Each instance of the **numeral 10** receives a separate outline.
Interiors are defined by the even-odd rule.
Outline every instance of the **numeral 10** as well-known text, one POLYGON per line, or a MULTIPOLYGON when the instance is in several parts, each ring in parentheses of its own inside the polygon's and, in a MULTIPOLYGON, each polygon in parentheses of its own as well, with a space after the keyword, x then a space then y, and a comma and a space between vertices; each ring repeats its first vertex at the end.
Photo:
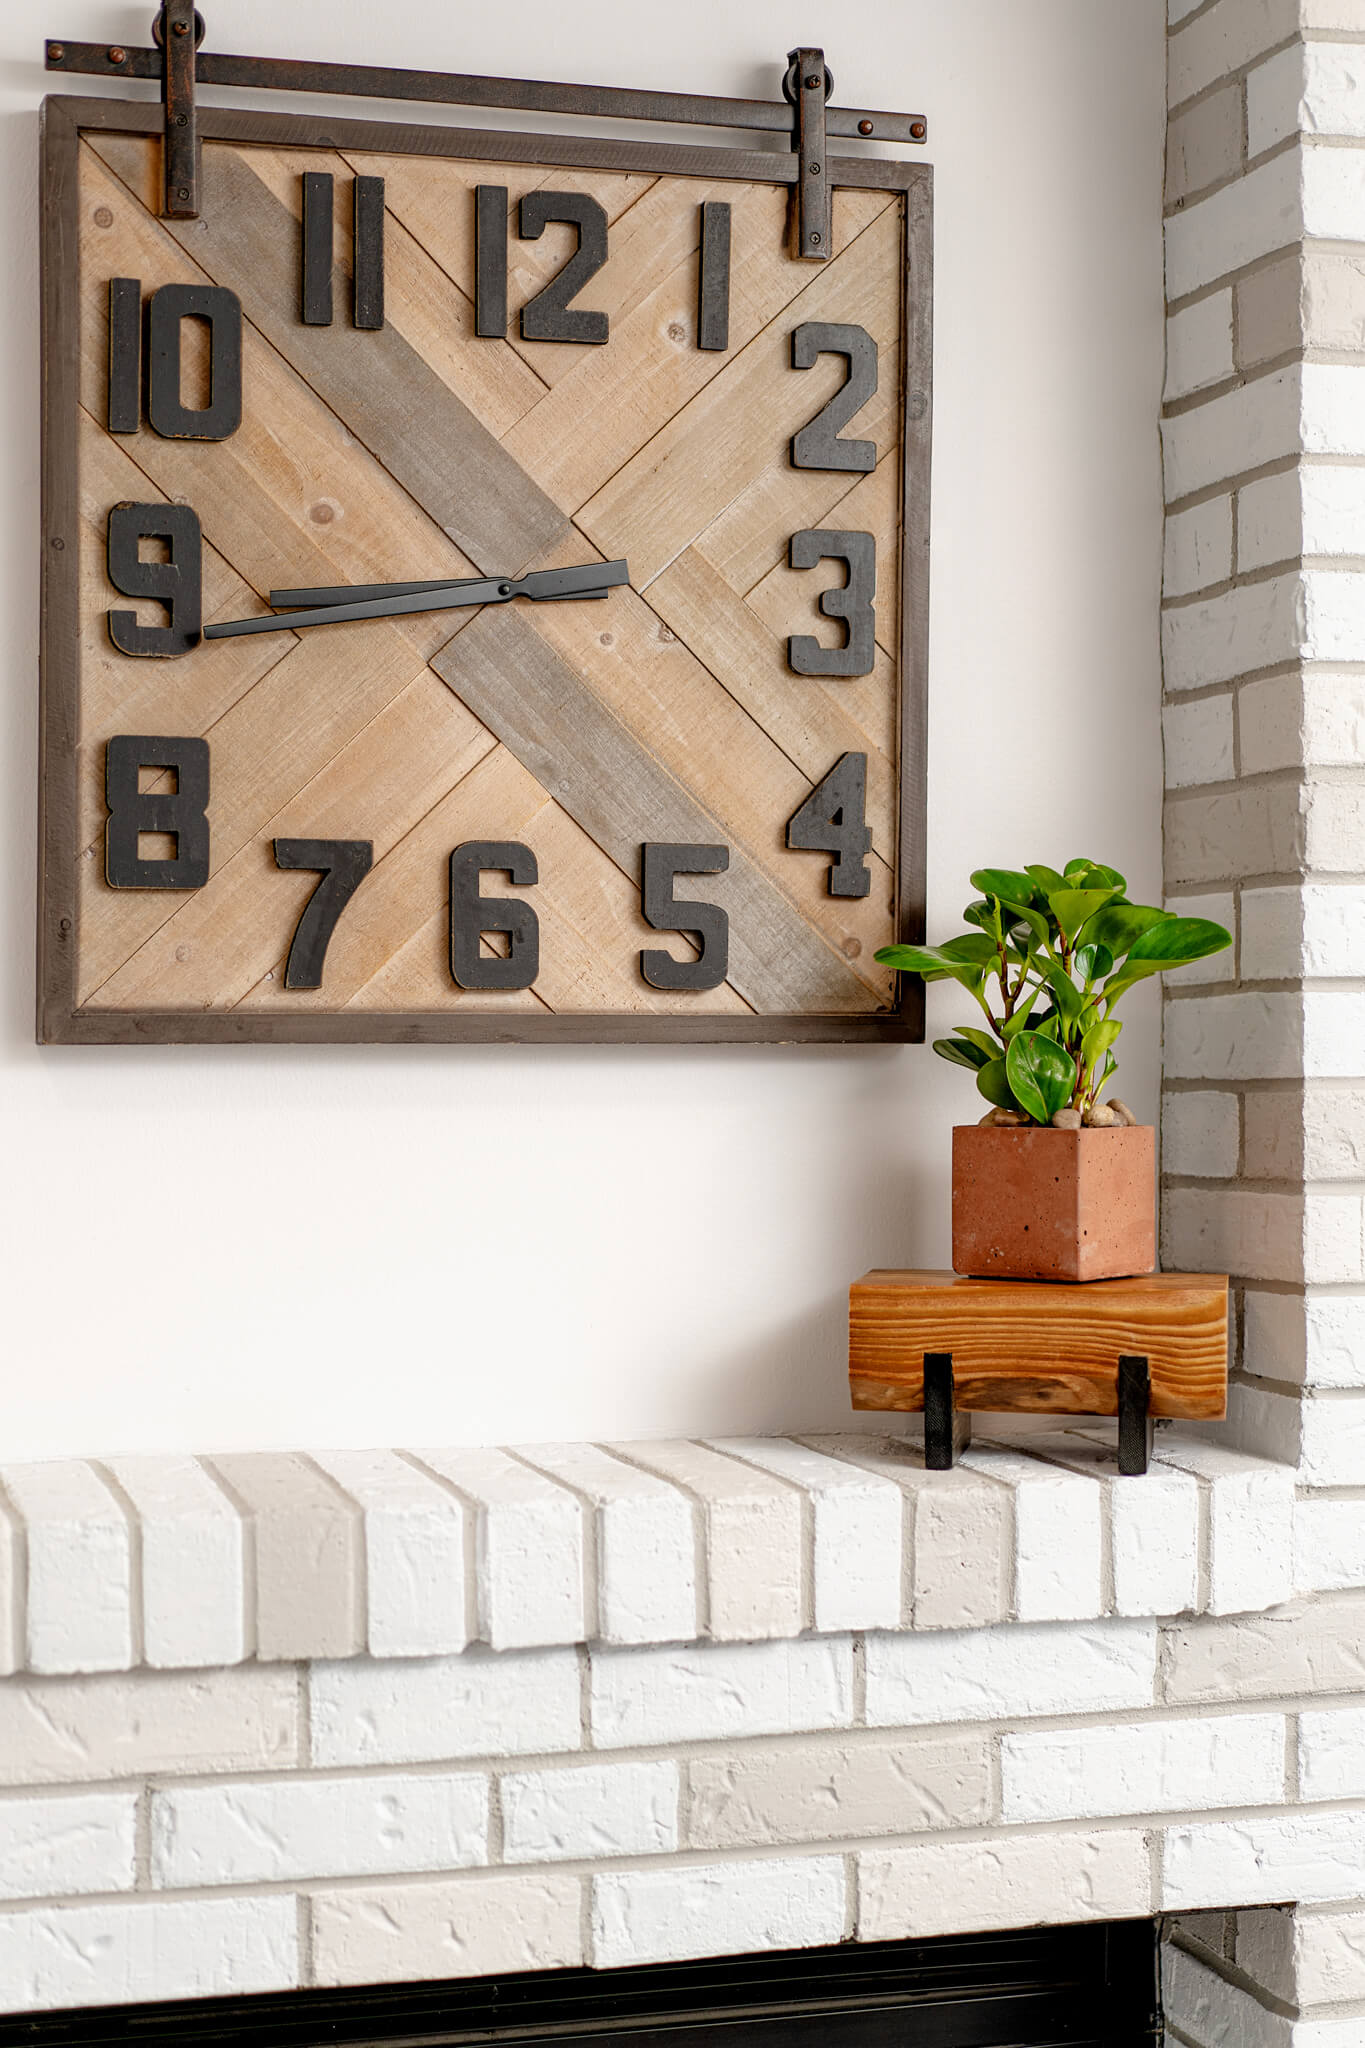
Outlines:
MULTIPOLYGON (((207 740, 194 736, 116 735, 106 748, 106 879, 112 888, 190 890, 204 886, 210 875, 210 754, 207 740), (141 839, 154 835, 174 838, 174 855, 144 855, 141 839), (142 771, 158 770, 174 787, 142 790, 142 771)), ((540 879, 535 852, 520 842, 473 840, 453 849, 449 862, 450 972, 459 988, 484 991, 530 989, 540 970, 539 920, 527 897, 484 895, 483 875, 502 872, 517 891, 533 888, 540 879), (483 953, 480 940, 496 933, 508 941, 504 954, 483 953)), ((729 964, 729 919, 723 906, 674 894, 678 877, 724 873, 730 866, 730 849, 722 844, 647 842, 641 846, 641 909, 646 922, 657 931, 690 933, 699 943, 698 957, 681 961, 662 948, 643 948, 638 957, 639 974, 655 990, 701 993, 725 981, 729 964)), ((373 866, 371 841, 276 838, 272 844, 279 869, 316 871, 322 877, 299 918, 287 959, 284 986, 288 991, 320 988, 328 943, 345 908, 373 866)), ((787 845, 794 850, 831 853, 826 885, 831 896, 859 898, 869 894, 871 834, 865 823, 866 754, 845 753, 788 821, 787 845)))

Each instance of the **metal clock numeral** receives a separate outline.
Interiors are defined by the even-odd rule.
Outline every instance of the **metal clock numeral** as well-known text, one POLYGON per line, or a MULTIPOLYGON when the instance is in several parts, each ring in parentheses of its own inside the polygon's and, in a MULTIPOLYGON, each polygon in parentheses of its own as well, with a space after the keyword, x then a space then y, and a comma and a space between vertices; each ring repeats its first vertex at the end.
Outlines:
POLYGON ((195 736, 116 735, 106 746, 106 877, 111 887, 186 890, 198 889, 208 880, 210 843, 206 812, 210 794, 208 741, 195 736), (141 835, 173 835, 177 847, 173 857, 143 857, 140 851, 141 835), (174 772, 175 789, 142 791, 138 785, 143 768, 174 772))
POLYGON ((792 535, 789 544, 790 567, 800 570, 810 569, 825 559, 844 561, 848 572, 845 586, 821 592, 818 609, 827 617, 843 621, 847 635, 844 646, 827 649, 811 635, 792 635, 787 643, 789 665, 797 675, 851 678, 872 673, 875 657, 875 612, 876 552, 873 534, 838 530, 804 529, 792 535))
POLYGON ((862 899, 871 892, 871 876, 865 857, 871 848, 872 834, 865 821, 867 754, 860 752, 846 752, 788 821, 787 846, 794 850, 831 852, 835 857, 826 874, 830 896, 862 899))
MULTIPOLYGON (((241 423, 243 324, 241 305, 235 293, 223 286, 174 283, 161 286, 151 294, 146 314, 147 416, 150 427, 163 438, 223 441, 236 432, 241 423), (185 319, 203 320, 209 330, 209 397, 204 407, 185 406, 182 396, 182 340, 185 319)), ((143 352, 142 282, 136 278, 112 278, 109 287, 109 346, 107 420, 110 433, 135 434, 140 425, 143 352)))
POLYGON ((647 921, 655 930, 695 933, 701 948, 697 959, 681 961, 662 949, 643 949, 639 956, 643 979, 658 990, 700 992, 715 988, 725 980, 728 972, 729 921, 726 911, 715 903, 675 899, 673 889, 677 876, 726 872, 731 855, 728 846, 678 843, 646 843, 642 849, 642 910, 647 921))
MULTIPOLYGON (((332 173, 304 172, 302 181, 301 318, 305 325, 331 325, 333 320, 333 259, 335 182, 332 173)), ((359 330, 377 331, 384 327, 384 249, 385 185, 383 177, 357 175, 353 180, 353 324, 359 330)))
POLYGON ((321 987, 326 952, 342 912, 373 865, 372 841, 275 838, 273 844, 276 863, 280 869, 319 871, 321 879, 300 914, 286 963, 284 985, 286 990, 307 990, 321 987))
MULTIPOLYGON (((547 224, 561 222, 577 228, 577 247, 553 277, 520 311, 520 329, 523 340, 603 344, 609 340, 609 316, 604 312, 576 307, 571 302, 608 260, 608 221, 604 206, 589 194, 536 190, 522 196, 519 208, 519 236, 525 240, 538 240, 547 224)), ((475 334, 487 338, 505 338, 507 330, 508 188, 482 184, 476 188, 475 237, 475 334)))
POLYGON ((176 657, 199 645, 202 625, 202 535, 197 514, 187 505, 123 502, 110 509, 107 532, 107 572, 113 587, 127 597, 156 600, 170 611, 167 625, 142 625, 132 611, 110 610, 107 615, 109 638, 122 654, 143 657, 176 657), (144 562, 140 552, 142 540, 164 541, 168 559, 144 562))
POLYGON ((484 871, 504 871, 515 886, 532 886, 538 881, 538 865, 532 849, 518 842, 467 841, 450 855, 451 976, 460 987, 471 990, 520 990, 532 987, 539 972, 539 921, 530 903, 508 898, 483 897, 479 888, 484 871), (481 955, 479 942, 483 933, 507 933, 510 949, 504 958, 481 955))
POLYGON ((794 468, 868 473, 876 468, 876 446, 872 440, 840 440, 839 433, 876 392, 878 385, 878 352, 876 342, 861 326, 838 323, 804 322, 793 329, 791 339, 792 368, 803 371, 812 368, 821 354, 842 354, 848 361, 848 376, 843 386, 833 395, 819 413, 792 437, 789 457, 794 468))

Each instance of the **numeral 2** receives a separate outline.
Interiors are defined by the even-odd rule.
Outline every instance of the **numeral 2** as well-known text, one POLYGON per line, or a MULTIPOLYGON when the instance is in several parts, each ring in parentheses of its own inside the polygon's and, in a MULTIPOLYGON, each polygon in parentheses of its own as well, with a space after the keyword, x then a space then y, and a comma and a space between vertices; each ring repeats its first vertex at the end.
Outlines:
POLYGON ((817 415, 794 435, 789 448, 792 466, 805 469, 869 472, 876 467, 876 446, 871 440, 842 441, 839 434, 878 388, 878 354, 876 342, 861 326, 838 323, 803 322, 793 329, 791 339, 792 368, 803 371, 812 368, 821 354, 834 353, 848 358, 848 378, 817 415))
MULTIPOLYGON (((240 426, 242 411, 242 310, 237 296, 226 287, 177 283, 160 286, 149 298, 147 317, 147 422, 161 437, 213 441, 228 439, 240 426), (205 321, 209 330, 209 399, 204 407, 186 407, 182 401, 182 323, 189 318, 205 321)), ((108 423, 110 433, 135 434, 140 424, 142 385, 142 287, 139 279, 110 279, 109 324, 108 423)))
POLYGON ((827 851, 836 855, 827 872, 828 891, 834 897, 865 898, 871 891, 871 876, 865 857, 871 847, 872 835, 865 822, 867 755, 861 752, 846 752, 788 821, 787 847, 798 850, 827 851))
POLYGON ((826 617, 843 620, 848 635, 844 646, 825 648, 810 634, 788 637, 788 664, 797 675, 854 677, 872 673, 875 656, 875 617, 872 600, 875 594, 876 563, 875 540, 871 534, 851 531, 803 529, 790 537, 789 558, 792 569, 810 569, 823 559, 843 560, 848 570, 845 586, 820 593, 819 609, 826 617))
MULTIPOLYGON (((557 273, 521 310, 520 327, 522 339, 604 345, 609 337, 609 317, 605 312, 573 307, 571 302, 606 262, 608 253, 608 220, 602 204, 588 194, 535 191, 523 195, 519 208, 519 234, 523 240, 538 240, 547 224, 560 221, 577 228, 577 248, 557 273)), ((483 337, 505 338, 507 326, 508 191, 502 186, 478 186, 476 192, 475 333, 483 337)))
POLYGON ((283 870, 319 870, 321 878, 300 915, 286 963, 284 986, 287 991, 320 988, 326 951, 341 914, 374 862, 371 841, 276 838, 273 843, 276 865, 283 870))

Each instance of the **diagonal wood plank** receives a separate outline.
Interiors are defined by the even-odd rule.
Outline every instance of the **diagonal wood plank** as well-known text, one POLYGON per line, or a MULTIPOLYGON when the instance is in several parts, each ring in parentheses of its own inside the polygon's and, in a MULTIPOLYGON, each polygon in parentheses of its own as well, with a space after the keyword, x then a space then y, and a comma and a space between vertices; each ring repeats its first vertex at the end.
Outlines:
POLYGON ((634 583, 641 589, 703 531, 765 468, 784 461, 790 436, 813 415, 810 391, 817 373, 790 370, 790 331, 801 320, 840 320, 860 324, 880 340, 897 332, 901 285, 902 211, 898 204, 882 211, 841 256, 833 261, 576 513, 576 521, 608 557, 629 550, 634 583))
MULTIPOLYGON (((564 514, 523 472, 495 438, 391 325, 373 333, 345 326, 307 327, 297 321, 296 235, 292 217, 253 168, 252 151, 205 143, 203 158, 203 215, 198 221, 165 224, 207 273, 239 294, 245 315, 279 348, 352 432, 484 573, 512 573, 559 540, 566 528, 564 514)), ((136 179, 140 163, 128 160, 128 137, 102 136, 98 151, 116 172, 136 179)))
MULTIPOLYGON (((641 845, 647 841, 715 843, 728 837, 720 822, 642 745, 524 619, 509 609, 486 612, 431 666, 625 872, 638 872, 641 845)), ((704 893, 731 913, 730 981, 757 1011, 844 1011, 876 1008, 878 999, 741 849, 733 850, 729 873, 706 878, 704 893)))

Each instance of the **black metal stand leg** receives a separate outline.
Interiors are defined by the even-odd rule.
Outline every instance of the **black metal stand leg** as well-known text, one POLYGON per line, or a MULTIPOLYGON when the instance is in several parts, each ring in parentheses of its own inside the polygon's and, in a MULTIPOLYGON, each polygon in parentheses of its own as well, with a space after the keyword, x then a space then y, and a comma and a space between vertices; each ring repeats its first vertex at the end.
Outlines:
POLYGON ((955 1409, 952 1353, 925 1353, 923 1363, 925 1459, 926 1470, 952 1470, 957 1456, 970 1441, 970 1418, 955 1409))
POLYGON ((1153 1428, 1150 1406, 1151 1384, 1149 1362, 1145 1355, 1121 1355, 1118 1364, 1118 1462, 1120 1475, 1139 1476, 1147 1472, 1152 1452, 1153 1428))

